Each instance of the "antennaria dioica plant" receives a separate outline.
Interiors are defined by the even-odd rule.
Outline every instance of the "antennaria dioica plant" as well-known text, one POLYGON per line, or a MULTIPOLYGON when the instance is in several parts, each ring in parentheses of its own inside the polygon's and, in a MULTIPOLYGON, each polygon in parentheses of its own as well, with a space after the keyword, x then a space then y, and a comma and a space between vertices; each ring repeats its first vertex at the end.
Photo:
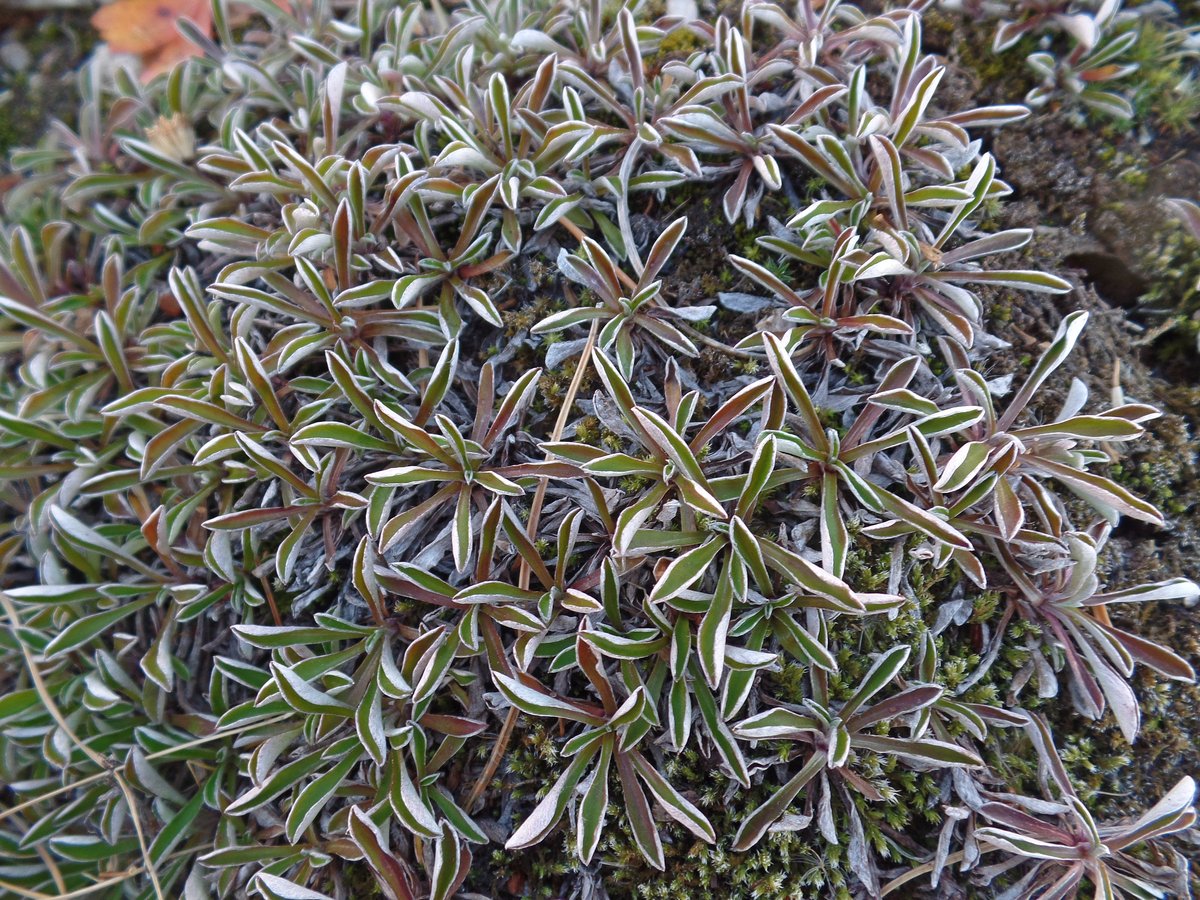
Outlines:
MULTIPOLYGON (((1166 896, 1178 882, 1166 836, 1194 821, 1190 777, 1134 822, 1096 822, 1060 764, 1047 723, 1021 685, 1095 720, 1109 714, 1135 747, 1141 720, 1131 679, 1138 664, 1172 680, 1195 677, 1182 656, 1112 622, 1109 605, 1200 597, 1190 580, 1105 585, 1098 559, 1122 519, 1162 526, 1163 514, 1103 472, 1111 445, 1137 439, 1159 410, 1131 400, 1101 410, 1075 380, 1052 411, 1045 392, 1083 336, 1087 314, 1071 312, 1011 391, 987 373, 1003 342, 988 334, 986 303, 998 290, 1067 295, 1072 283, 1030 261, 1031 229, 992 230, 987 212, 1011 192, 979 136, 1030 114, 1025 105, 952 108, 939 92, 947 66, 923 47, 921 5, 871 14, 845 2, 745 3, 707 21, 592 3, 261 5, 236 39, 224 0, 214 0, 216 36, 204 54, 145 86, 93 64, 82 72, 80 120, 13 158, 25 181, 9 193, 0 245, 0 342, 8 375, 0 389, 0 588, 5 620, 0 885, 15 896, 447 897, 488 888, 487 862, 566 849, 589 874, 625 864, 664 870, 683 848, 742 859, 794 840, 852 861, 857 894, 881 897, 926 878, 964 891, 994 882, 1013 896, 1166 896), (1046 796, 1017 795, 1000 782, 995 756, 1016 745, 1035 749, 1046 796), (904 803, 921 802, 930 818, 901 838, 879 826, 904 803), (1001 654, 1024 655, 1019 687, 983 693, 1001 654), (692 246, 705 214, 734 233, 718 257, 692 246), (713 273, 744 292, 695 289, 713 273), (725 794, 686 775, 695 760, 725 794), (771 316, 736 313, 726 296, 771 316)), ((1124 39, 1096 37, 1068 60, 1087 104, 1117 106, 1087 68, 1110 65, 1124 39)), ((1046 8, 1002 33, 1052 20, 1078 31, 1079 17, 1046 8)))

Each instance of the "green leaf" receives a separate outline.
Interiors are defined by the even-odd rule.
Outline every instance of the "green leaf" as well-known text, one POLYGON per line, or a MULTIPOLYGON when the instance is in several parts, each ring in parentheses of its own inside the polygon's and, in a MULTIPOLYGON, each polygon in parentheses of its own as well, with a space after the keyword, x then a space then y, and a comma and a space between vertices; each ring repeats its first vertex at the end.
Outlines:
POLYGON ((824 724, 813 717, 780 708, 765 711, 745 719, 733 727, 733 734, 748 740, 794 739, 806 733, 823 731, 824 724))
POLYGON ((456 482, 461 483, 461 475, 456 472, 447 470, 414 465, 409 465, 390 468, 367 474, 365 479, 372 484, 394 486, 403 486, 444 482, 456 482))
POLYGON ((465 485, 458 493, 451 535, 452 552, 456 568, 459 572, 465 571, 469 564, 472 552, 474 534, 471 523, 472 504, 470 487, 465 485))
POLYGON ((907 661, 911 651, 908 645, 899 645, 880 655, 875 661, 861 681, 856 691, 841 709, 840 715, 843 720, 847 720, 863 705, 895 678, 907 661))
POLYGON ((616 756, 617 771, 621 782, 626 814, 634 840, 642 854, 649 864, 660 871, 665 870, 662 843, 648 802, 642 789, 636 778, 636 771, 628 754, 621 753, 616 756))
POLYGON ((270 666, 275 681, 288 705, 299 712, 314 715, 332 715, 346 717, 351 714, 351 708, 345 703, 318 689, 295 673, 294 669, 271 661, 270 666))
POLYGON ((609 738, 602 741, 600 745, 600 756, 595 767, 582 785, 582 798, 579 803, 576 829, 577 833, 576 848, 580 860, 585 864, 589 864, 598 844, 603 830, 608 802, 608 784, 609 768, 612 757, 613 740, 609 738))
POLYGON ((373 436, 344 423, 330 422, 318 422, 300 428, 292 436, 289 442, 301 446, 338 447, 359 450, 393 452, 398 448, 394 443, 373 436))
POLYGON ((736 740, 721 716, 715 699, 704 681, 703 675, 693 663, 693 691, 703 720, 715 747, 734 778, 745 787, 749 787, 750 781, 749 772, 736 740))
POLYGON ((236 867, 278 859, 295 853, 294 848, 286 845, 247 845, 228 847, 212 851, 199 857, 200 864, 208 868, 219 868, 236 867))
MULTIPOLYGON (((233 626, 233 630, 242 641, 252 646, 269 649, 328 642, 347 639, 347 633, 328 628, 311 626, 270 626, 245 624, 233 626)), ((371 633, 365 630, 364 634, 371 633)))
POLYGON ((85 551, 98 553, 152 578, 159 578, 154 569, 146 565, 112 541, 59 506, 51 505, 48 511, 49 517, 58 533, 85 551))
POLYGON ((730 522, 730 535, 733 547, 739 560, 749 569, 761 591, 766 595, 770 595, 772 591, 772 583, 758 539, 739 516, 734 516, 730 522))
POLYGON ((702 486, 706 485, 706 480, 702 469, 691 449, 669 423, 651 411, 635 407, 632 411, 634 418, 646 432, 654 437, 654 443, 664 449, 671 460, 692 480, 702 486))
POLYGON ((498 671, 492 671, 491 676, 498 689, 513 706, 530 715, 554 718, 565 718, 582 723, 596 725, 604 723, 604 718, 586 712, 573 704, 554 695, 547 694, 528 686, 521 681, 498 671))
POLYGON ((387 754, 387 744, 382 716, 382 707, 379 687, 377 679, 370 679, 355 710, 355 720, 356 730, 363 747, 378 766, 384 766, 387 754))
POLYGON ((825 753, 814 752, 801 769, 744 820, 735 837, 732 848, 736 852, 745 852, 758 843, 771 825, 785 814, 789 805, 806 785, 825 767, 825 753))
POLYGON ((286 832, 289 842, 295 844, 342 784, 352 769, 357 763, 363 751, 359 748, 351 750, 329 770, 312 781, 298 794, 289 812, 286 822, 286 832))
POLYGON ((677 752, 682 751, 687 744, 691 729, 692 707, 690 689, 685 676, 673 681, 670 691, 668 709, 668 725, 673 747, 677 752))
POLYGON ((973 551, 973 543, 957 529, 933 512, 928 511, 885 490, 877 490, 876 495, 881 506, 894 516, 916 530, 948 546, 959 550, 973 551))
POLYGON ((974 441, 965 444, 956 451, 944 466, 934 489, 943 493, 953 493, 963 488, 972 482, 984 468, 990 456, 991 448, 985 443, 974 441))
POLYGON ((1163 516, 1153 505, 1131 493, 1127 489, 1108 478, 1053 460, 1036 455, 1028 455, 1027 465, 1055 478, 1089 502, 1162 528, 1165 523, 1163 516))
POLYGON ((719 552, 726 546, 726 542, 719 538, 712 538, 699 546, 684 553, 672 561, 654 587, 650 596, 650 603, 661 603, 676 597, 705 575, 709 566, 719 552))
POLYGON ((1065 861, 1079 860, 1084 850, 1077 846, 1067 846, 1054 842, 1037 839, 1006 830, 989 827, 982 827, 975 830, 976 839, 988 846, 1026 858, 1065 861))
POLYGON ((863 611, 865 607, 862 601, 846 583, 808 561, 801 556, 785 549, 772 541, 760 542, 769 565, 799 588, 801 592, 830 600, 838 607, 847 611, 863 611))
POLYGON ((600 748, 594 744, 577 755, 534 809, 505 843, 505 849, 520 849, 538 843, 551 831, 561 818, 581 778, 600 748))
POLYGON ((725 661, 725 648, 735 591, 732 581, 733 559, 727 556, 710 604, 702 619, 697 632, 698 659, 709 685, 715 689, 720 683, 725 661))
POLYGON ((207 529, 213 531, 230 531, 241 530, 263 524, 284 520, 308 510, 303 506, 280 507, 242 510, 217 516, 207 520, 202 525, 207 529))
POLYGON ((417 426, 423 426, 446 395, 452 383, 457 370, 459 354, 459 345, 457 340, 452 340, 444 347, 426 385, 421 404, 413 420, 417 426))
POLYGON ((630 755, 636 771, 667 814, 702 840, 711 843, 716 843, 716 834, 711 824, 701 811, 674 788, 641 754, 635 752, 630 755))
POLYGON ((328 895, 299 885, 292 881, 265 871, 260 871, 254 875, 254 885, 258 892, 267 900, 334 900, 328 895))
POLYGON ((771 620, 775 625, 775 632, 781 644, 800 661, 807 665, 835 674, 838 670, 835 656, 824 643, 797 623, 791 613, 776 614, 771 620))
POLYGON ((470 850, 461 843, 456 832, 447 824, 443 824, 440 839, 436 841, 434 848, 434 858, 430 874, 430 900, 449 900, 457 891, 469 872, 472 858, 470 850))
POLYGON ((376 876, 397 900, 415 900, 416 894, 414 880, 406 865, 392 855, 382 834, 361 807, 353 806, 350 810, 348 822, 351 840, 360 849, 376 876))
POLYGON ((974 767, 983 765, 983 761, 976 753, 951 743, 925 738, 913 740, 882 736, 868 735, 855 735, 854 740, 855 747, 878 753, 898 755, 908 758, 943 765, 950 765, 974 767))
POLYGON ((391 808, 403 826, 415 834, 430 839, 435 839, 440 836, 440 829, 436 818, 421 793, 414 784, 408 773, 407 766, 402 758, 394 756, 391 789, 389 795, 391 808))
POLYGON ((0 429, 29 441, 42 442, 61 449, 71 450, 75 448, 77 443, 66 435, 52 429, 43 426, 25 417, 15 416, 0 409, 0 429))
POLYGON ((667 636, 652 629, 644 629, 639 632, 629 635, 617 635, 597 630, 590 630, 579 633, 583 640, 604 655, 615 659, 632 660, 645 658, 658 652, 669 643, 667 636))
POLYGON ((791 360, 787 348, 775 335, 769 332, 763 332, 763 341, 769 363, 779 383, 795 406, 805 424, 808 441, 821 453, 829 453, 829 446, 822 423, 811 398, 791 360))
POLYGON ((324 761, 319 754, 314 753, 303 756, 296 760, 281 767, 260 784, 256 785, 233 801, 225 810, 226 814, 234 816, 243 815, 268 803, 299 782, 306 776, 321 766, 324 761))
POLYGON ((777 453, 777 441, 773 435, 766 435, 757 444, 748 469, 748 474, 742 491, 737 502, 736 515, 743 518, 749 518, 757 509, 759 500, 775 468, 777 453))
POLYGON ((78 649, 107 630, 118 622, 138 611, 152 604, 155 600, 155 596, 148 596, 115 607, 111 609, 83 617, 69 624, 52 639, 43 652, 44 657, 49 658, 78 649))
POLYGON ((1034 367, 1026 381, 1010 402, 1008 407, 997 424, 997 432, 1009 429, 1044 382, 1064 362, 1081 336, 1088 319, 1088 313, 1084 311, 1076 311, 1065 317, 1060 323, 1053 341, 1034 367))
POLYGON ((189 802, 188 802, 173 815, 168 817, 165 825, 155 837, 149 849, 150 860, 156 864, 160 863, 188 833, 204 804, 204 792, 197 791, 189 802))
POLYGON ((443 790, 433 789, 429 793, 435 804, 457 832, 471 842, 483 844, 490 842, 487 836, 480 828, 443 790))

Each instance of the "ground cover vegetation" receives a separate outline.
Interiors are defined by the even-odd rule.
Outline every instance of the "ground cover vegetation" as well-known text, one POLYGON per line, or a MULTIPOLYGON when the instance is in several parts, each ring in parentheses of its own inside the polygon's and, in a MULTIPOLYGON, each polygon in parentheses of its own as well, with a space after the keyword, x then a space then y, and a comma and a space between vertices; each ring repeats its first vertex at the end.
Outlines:
MULTIPOLYGON (((1071 307, 1072 281, 1040 265, 1035 228, 995 226, 1010 188, 989 147, 995 132, 1051 107, 1083 121, 1132 119, 1139 17, 1113 2, 969 4, 936 15, 997 16, 994 50, 1025 50, 1033 86, 1013 103, 970 105, 946 100, 947 61, 926 49, 928 6, 631 4, 285 4, 215 1, 199 23, 182 21, 183 61, 142 81, 99 60, 81 70, 79 120, 14 156, 0 245, 0 605, 2 612, 0 887, 15 896, 129 897, 796 896, 1161 897, 1190 895, 1186 858, 1169 839, 1193 826, 1195 782, 1183 772, 1135 816, 1099 818, 1055 726, 1067 715, 1114 724, 1132 754, 1144 725, 1134 675, 1191 683, 1194 669, 1176 650, 1114 622, 1130 604, 1195 603, 1200 589, 1185 577, 1107 584, 1101 562, 1118 527, 1163 528, 1165 514, 1109 471, 1161 412, 1118 388, 1102 398, 1063 371, 1089 320, 1071 307), (1021 361, 984 311, 1019 295, 1062 298, 1054 338, 1021 361)), ((1200 231, 1195 203, 1176 197, 1162 212, 1200 231)))

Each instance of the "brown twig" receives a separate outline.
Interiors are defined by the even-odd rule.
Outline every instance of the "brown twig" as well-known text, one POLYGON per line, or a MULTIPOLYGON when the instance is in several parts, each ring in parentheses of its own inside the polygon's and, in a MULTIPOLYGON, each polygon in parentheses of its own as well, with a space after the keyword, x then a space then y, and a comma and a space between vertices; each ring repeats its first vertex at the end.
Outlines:
POLYGON ((686 328, 686 334, 691 338, 722 353, 739 358, 762 362, 766 359, 765 354, 757 354, 727 345, 693 328, 686 328))
MULTIPOLYGON (((495 745, 482 773, 470 793, 466 805, 467 811, 473 811, 496 772, 505 753, 518 715, 518 709, 513 705, 508 711, 495 745)), ((598 320, 593 320, 586 343, 552 431, 551 441, 560 440, 591 358, 598 331, 598 320)), ((531 506, 526 534, 535 541, 549 479, 544 477, 539 482, 531 506)), ((528 588, 531 575, 531 568, 528 562, 522 559, 518 583, 523 590, 528 588)))
POLYGON ((495 744, 483 771, 474 786, 467 800, 466 809, 470 812, 474 812, 492 778, 493 778, 506 751, 519 712, 515 706, 510 706, 495 744))
POLYGON ((150 878, 157 900, 164 900, 164 894, 155 868, 149 854, 149 849, 133 793, 122 773, 110 764, 109 760, 82 741, 62 714, 43 680, 32 655, 20 634, 21 620, 7 595, 0 592, 0 602, 11 625, 13 636, 20 648, 36 691, 44 706, 64 734, 95 764, 111 772, 126 802, 138 841, 146 872, 150 878))
MULTIPOLYGON (((935 860, 930 861, 907 872, 883 886, 879 897, 885 897, 897 888, 922 875, 932 871, 935 867, 935 860)), ((960 851, 946 857, 942 864, 944 867, 949 866, 961 861, 965 858, 965 851, 960 851)), ((992 847, 980 847, 980 853, 986 853, 998 849, 992 847)))
MULTIPOLYGON (((597 336, 599 320, 593 319, 587 340, 556 420, 551 436, 551 441, 557 442, 561 439, 586 371, 590 363, 597 336)), ((535 540, 539 524, 540 516, 549 479, 544 476, 539 482, 532 504, 527 529, 527 534, 531 540, 535 540)), ((531 569, 529 563, 523 559, 520 572, 520 586, 524 589, 528 588, 531 569)))
MULTIPOLYGON (((266 727, 283 722, 290 717, 286 714, 246 724, 240 727, 214 732, 208 735, 145 755, 146 761, 153 761, 212 741, 221 739, 260 727, 266 727)), ((26 809, 69 792, 86 786, 109 777, 111 773, 106 769, 27 800, 17 805, 0 811, 0 821, 20 813, 26 809)))
POLYGON ((275 600, 272 588, 266 576, 260 576, 259 579, 264 591, 272 617, 276 626, 282 626, 282 621, 275 600))
MULTIPOLYGON (((5 891, 29 900, 75 900, 102 891, 142 874, 147 870, 142 867, 133 867, 70 892, 64 891, 57 895, 50 895, 4 881, 0 881, 0 891, 5 891)), ((163 861, 176 859, 195 851, 184 849, 171 854, 163 861)))
POLYGON ((67 894, 67 887, 57 863, 44 845, 38 844, 36 848, 36 852, 50 874, 60 895, 67 894))

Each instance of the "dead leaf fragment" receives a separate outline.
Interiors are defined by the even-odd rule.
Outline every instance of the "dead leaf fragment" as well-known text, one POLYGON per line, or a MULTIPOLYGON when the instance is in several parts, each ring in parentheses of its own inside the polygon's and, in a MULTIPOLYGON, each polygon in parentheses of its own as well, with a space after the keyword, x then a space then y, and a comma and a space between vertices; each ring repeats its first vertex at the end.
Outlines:
POLYGON ((142 63, 142 80, 148 82, 158 75, 169 71, 178 63, 190 57, 200 55, 201 50, 179 31, 178 24, 183 17, 189 19, 205 33, 212 33, 211 8, 207 0, 117 0, 97 11, 90 20, 108 46, 116 53, 128 53, 138 56, 142 63))

